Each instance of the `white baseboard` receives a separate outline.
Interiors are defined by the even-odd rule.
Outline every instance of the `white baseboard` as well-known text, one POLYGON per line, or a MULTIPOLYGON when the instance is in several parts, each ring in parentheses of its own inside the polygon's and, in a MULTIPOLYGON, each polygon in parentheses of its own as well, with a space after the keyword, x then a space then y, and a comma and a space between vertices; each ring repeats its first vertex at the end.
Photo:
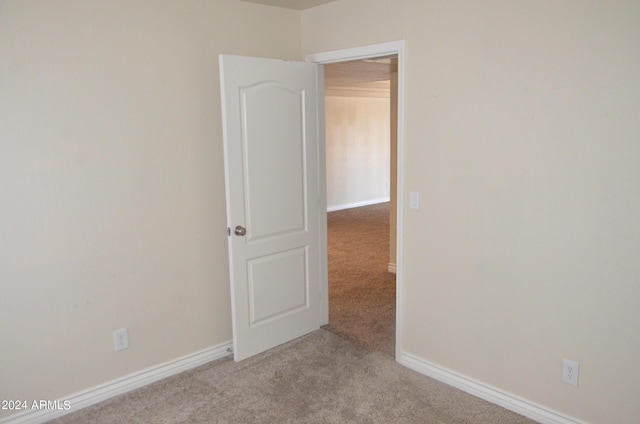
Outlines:
POLYGON ((519 397, 437 365, 430 363, 410 354, 402 352, 400 356, 399 363, 413 370, 483 399, 534 420, 542 424, 588 424, 583 421, 577 419, 549 409, 519 397))
POLYGON ((57 401, 58 405, 62 406, 66 403, 72 407, 68 410, 60 409, 49 409, 29 410, 0 420, 0 424, 39 424, 79 410, 168 377, 229 355, 229 350, 232 346, 232 342, 227 342, 153 367, 148 368, 83 391, 57 401))
POLYGON ((331 212, 341 210, 359 207, 388 202, 391 200, 388 196, 384 198, 372 199, 371 200, 356 202, 337 205, 327 206, 327 212, 331 212))
POLYGON ((394 263, 389 263, 388 266, 388 272, 391 273, 396 274, 396 264, 394 263))

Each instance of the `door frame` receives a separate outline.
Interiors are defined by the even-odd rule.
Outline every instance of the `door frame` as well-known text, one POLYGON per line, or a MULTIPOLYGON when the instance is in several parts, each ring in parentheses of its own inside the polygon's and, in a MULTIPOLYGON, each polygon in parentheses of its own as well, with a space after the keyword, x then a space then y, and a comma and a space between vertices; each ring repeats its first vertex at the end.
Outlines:
MULTIPOLYGON (((371 59, 384 56, 397 55, 398 61, 397 157, 396 204, 396 328, 395 354, 396 362, 401 357, 403 304, 403 231, 404 165, 404 137, 405 65, 404 40, 396 41, 339 50, 306 55, 305 61, 321 64, 325 64, 364 59, 371 59)), ((319 147, 318 152, 320 180, 320 194, 321 198, 319 202, 321 222, 320 235, 320 247, 322 254, 320 268, 322 323, 327 324, 329 320, 329 299, 327 250, 326 205, 326 148, 324 124, 319 126, 319 147)), ((324 94, 319 99, 319 106, 320 122, 324 122, 324 94)), ((319 72, 319 78, 323 78, 324 72, 319 72)))

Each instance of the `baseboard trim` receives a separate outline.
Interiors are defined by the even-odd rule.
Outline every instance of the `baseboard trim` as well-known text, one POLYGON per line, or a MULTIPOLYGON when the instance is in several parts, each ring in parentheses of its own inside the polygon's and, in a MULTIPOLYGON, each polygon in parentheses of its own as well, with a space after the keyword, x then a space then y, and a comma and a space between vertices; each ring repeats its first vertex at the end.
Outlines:
POLYGON ((384 197, 386 198, 381 198, 358 202, 348 203, 337 205, 327 206, 327 212, 331 212, 341 210, 372 205, 391 201, 389 197, 384 197))
POLYGON ((35 410, 26 411, 0 420, 0 424, 40 424, 53 419, 79 410, 168 377, 229 355, 229 351, 232 347, 231 341, 184 356, 153 367, 148 368, 88 389, 57 401, 60 406, 67 400, 72 408, 68 410, 51 409, 35 410))
POLYGON ((475 396, 532 419, 542 424, 588 424, 585 422, 549 409, 519 397, 437 365, 421 359, 403 351, 400 356, 399 363, 413 370, 447 384, 475 396))
POLYGON ((389 263, 388 266, 388 272, 391 273, 396 274, 396 264, 394 263, 389 263))

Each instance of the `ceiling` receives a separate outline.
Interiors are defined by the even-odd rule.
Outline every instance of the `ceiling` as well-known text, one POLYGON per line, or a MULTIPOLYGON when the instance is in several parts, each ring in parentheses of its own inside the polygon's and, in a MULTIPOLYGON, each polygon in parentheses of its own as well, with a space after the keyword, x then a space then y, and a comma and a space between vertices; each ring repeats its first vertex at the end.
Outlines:
POLYGON ((260 4, 291 9, 300 10, 304 10, 308 9, 324 4, 332 2, 337 0, 241 0, 243 1, 260 4))

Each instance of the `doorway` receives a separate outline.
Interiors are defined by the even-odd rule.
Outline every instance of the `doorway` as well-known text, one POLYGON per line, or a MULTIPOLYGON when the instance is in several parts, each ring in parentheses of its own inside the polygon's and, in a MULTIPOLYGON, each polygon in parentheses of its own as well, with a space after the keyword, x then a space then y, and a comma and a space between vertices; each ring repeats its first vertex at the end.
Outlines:
MULTIPOLYGON (((395 93, 397 101, 393 102, 397 113, 391 112, 394 130, 390 131, 396 138, 395 143, 391 142, 395 147, 390 154, 390 171, 389 175, 390 201, 388 211, 390 225, 389 234, 389 245, 396 248, 390 250, 387 272, 396 272, 395 303, 395 348, 391 348, 396 358, 400 357, 401 347, 402 289, 402 213, 397 213, 402 210, 403 159, 404 75, 404 42, 400 41, 306 56, 308 61, 323 64, 342 64, 345 69, 351 65, 370 65, 372 72, 374 68, 388 67, 393 62, 396 69, 395 77, 397 82, 395 93)), ((329 324, 329 283, 323 289, 323 304, 324 324, 329 324)), ((324 157, 326 146, 322 145, 320 149, 320 156, 324 157)), ((323 269, 328 273, 328 263, 323 269)), ((326 176, 320 180, 326 183, 326 176)))
POLYGON ((329 323, 325 329, 366 348, 395 357, 395 274, 389 271, 389 264, 395 264, 395 246, 391 249, 391 235, 395 235, 395 220, 391 222, 390 213, 394 208, 391 204, 391 180, 391 152, 395 150, 396 137, 392 136, 392 105, 391 97, 397 96, 397 89, 391 89, 391 75, 397 72, 397 55, 334 63, 324 65, 325 85, 325 139, 326 155, 328 272, 329 284, 329 323))

